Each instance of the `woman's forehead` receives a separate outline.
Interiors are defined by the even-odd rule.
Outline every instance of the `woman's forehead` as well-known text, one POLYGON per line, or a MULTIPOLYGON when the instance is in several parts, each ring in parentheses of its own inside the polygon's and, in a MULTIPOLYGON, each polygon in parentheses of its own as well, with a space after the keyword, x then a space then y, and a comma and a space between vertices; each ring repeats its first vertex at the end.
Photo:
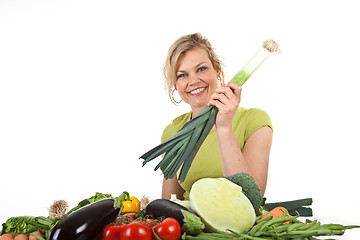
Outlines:
POLYGON ((211 63, 211 62, 207 53, 203 48, 199 47, 195 47, 190 50, 189 50, 180 56, 178 62, 178 68, 177 66, 178 71, 180 71, 191 68, 197 67, 202 64, 205 63, 211 63))

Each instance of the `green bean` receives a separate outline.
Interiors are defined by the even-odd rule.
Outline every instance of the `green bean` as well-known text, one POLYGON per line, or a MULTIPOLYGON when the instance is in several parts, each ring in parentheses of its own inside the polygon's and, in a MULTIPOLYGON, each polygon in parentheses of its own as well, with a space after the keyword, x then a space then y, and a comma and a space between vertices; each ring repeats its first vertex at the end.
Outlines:
POLYGON ((255 236, 261 236, 261 233, 262 235, 264 231, 263 230, 267 228, 268 227, 269 227, 274 224, 277 223, 281 222, 281 223, 289 221, 293 221, 292 220, 297 218, 299 216, 289 216, 291 217, 274 218, 266 223, 261 227, 260 228, 254 235, 255 236))
POLYGON ((360 226, 358 225, 347 225, 349 226, 344 226, 346 230, 347 229, 360 228, 360 226))
POLYGON ((272 238, 262 237, 249 236, 249 235, 244 234, 240 236, 238 237, 240 237, 239 240, 241 239, 242 240, 242 239, 247 240, 272 240, 272 238))
POLYGON ((274 217, 271 215, 269 215, 261 219, 259 217, 255 222, 255 224, 259 224, 261 222, 265 221, 265 222, 272 219, 274 217))
POLYGON ((275 227, 276 228, 280 226, 289 225, 284 223, 286 222, 279 222, 277 223, 271 224, 271 226, 269 227, 274 228, 275 227))
POLYGON ((206 240, 207 238, 206 237, 196 236, 187 235, 185 239, 192 240, 206 240))
POLYGON ((345 230, 345 226, 344 226, 340 224, 322 224, 320 227, 320 228, 325 229, 340 230, 345 230))
POLYGON ((305 223, 299 222, 298 223, 290 224, 289 225, 287 228, 287 232, 293 231, 294 230, 304 225, 305 225, 305 223))
POLYGON ((205 233, 207 237, 211 237, 215 238, 218 237, 222 239, 233 239, 233 236, 230 235, 226 233, 218 232, 216 233, 205 233))
POLYGON ((290 232, 285 234, 281 234, 280 236, 286 238, 301 238, 314 236, 333 235, 342 235, 343 233, 344 232, 340 230, 322 229, 319 229, 315 230, 310 230, 298 231, 290 232))
POLYGON ((254 236, 254 235, 262 226, 262 225, 266 224, 267 221, 260 221, 257 225, 252 228, 248 233, 248 235, 253 236, 254 236))
MULTIPOLYGON (((251 236, 245 233, 238 233, 231 230, 228 230, 236 236, 241 238, 239 239, 254 240, 266 240, 268 239, 269 240, 273 238, 261 237, 251 236)), ((240 238, 236 238, 234 239, 238 239, 240 238)))
POLYGON ((308 228, 309 232, 310 230, 314 230, 318 229, 321 224, 320 222, 316 222, 316 223, 312 225, 312 226, 308 228))
POLYGON ((308 223, 304 223, 303 226, 297 228, 296 230, 302 231, 303 230, 307 230, 313 226, 313 225, 317 224, 317 220, 313 220, 315 221, 312 221, 308 223))
POLYGON ((275 233, 279 233, 286 232, 289 227, 289 225, 287 224, 284 225, 283 223, 281 226, 272 226, 270 227, 272 228, 265 232, 275 233))
POLYGON ((186 239, 193 240, 224 240, 233 239, 232 237, 228 235, 229 236, 219 235, 213 235, 209 233, 201 233, 195 236, 188 235, 187 234, 186 239))
POLYGON ((201 233, 195 236, 187 236, 181 239, 196 240, 264 240, 285 239, 304 238, 304 240, 317 240, 316 236, 337 235, 343 235, 346 229, 356 228, 360 228, 358 225, 352 225, 346 226, 339 224, 322 224, 316 220, 312 221, 308 220, 305 223, 295 219, 299 216, 289 216, 291 217, 274 218, 270 220, 258 221, 256 226, 246 233, 239 233, 231 230, 227 230, 231 235, 223 232, 211 233, 201 233), (288 221, 293 221, 289 224, 283 224, 288 221))

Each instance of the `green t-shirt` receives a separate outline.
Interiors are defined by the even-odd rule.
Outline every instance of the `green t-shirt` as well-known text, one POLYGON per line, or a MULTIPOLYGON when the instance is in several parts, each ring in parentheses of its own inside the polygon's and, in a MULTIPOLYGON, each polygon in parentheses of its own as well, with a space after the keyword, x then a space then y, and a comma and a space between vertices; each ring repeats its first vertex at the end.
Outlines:
MULTIPOLYGON (((184 198, 188 199, 190 189, 194 182, 202 178, 211 177, 222 177, 223 175, 220 154, 217 139, 216 129, 212 129, 200 148, 193 161, 185 180, 181 185, 185 191, 184 198)), ((260 128, 266 126, 272 127, 271 119, 266 112, 257 108, 248 109, 243 107, 239 107, 233 118, 232 125, 242 151, 247 140, 251 135, 253 133, 260 128)), ((188 112, 174 119, 172 123, 167 126, 164 130, 161 139, 162 143, 165 141, 176 133, 182 128, 184 124, 190 120, 191 112, 188 112)))

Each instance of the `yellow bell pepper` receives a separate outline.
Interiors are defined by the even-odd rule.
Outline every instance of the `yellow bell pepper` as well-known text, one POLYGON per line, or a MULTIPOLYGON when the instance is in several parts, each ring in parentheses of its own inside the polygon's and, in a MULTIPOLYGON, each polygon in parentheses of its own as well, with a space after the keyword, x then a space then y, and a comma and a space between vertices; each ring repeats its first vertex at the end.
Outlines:
POLYGON ((140 212, 140 202, 136 197, 132 196, 131 196, 129 200, 125 201, 123 201, 123 208, 122 212, 140 212))

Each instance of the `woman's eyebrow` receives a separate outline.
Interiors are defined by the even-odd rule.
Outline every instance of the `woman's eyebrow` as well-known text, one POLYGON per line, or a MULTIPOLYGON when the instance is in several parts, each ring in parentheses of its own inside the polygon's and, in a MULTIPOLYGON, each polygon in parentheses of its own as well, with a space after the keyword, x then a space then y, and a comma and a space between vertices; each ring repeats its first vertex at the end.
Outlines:
POLYGON ((196 68, 203 64, 206 64, 208 62, 202 62, 198 64, 194 67, 196 68))
MULTIPOLYGON (((203 64, 207 64, 207 62, 201 62, 197 64, 197 66, 196 64, 194 68, 197 68, 203 64)), ((177 73, 181 73, 186 72, 185 70, 178 70, 177 73)))

